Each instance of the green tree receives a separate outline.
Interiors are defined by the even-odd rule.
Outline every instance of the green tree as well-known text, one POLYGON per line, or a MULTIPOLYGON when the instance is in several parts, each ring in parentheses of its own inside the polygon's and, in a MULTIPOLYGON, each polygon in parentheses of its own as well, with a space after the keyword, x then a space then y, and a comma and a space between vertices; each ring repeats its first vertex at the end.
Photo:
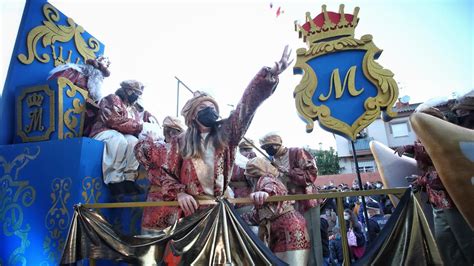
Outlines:
POLYGON ((335 151, 331 146, 329 150, 323 150, 321 149, 317 150, 311 149, 309 150, 311 154, 312 154, 316 161, 318 169, 318 175, 323 175, 338 174, 340 173, 340 169, 338 156, 336 151, 335 151))

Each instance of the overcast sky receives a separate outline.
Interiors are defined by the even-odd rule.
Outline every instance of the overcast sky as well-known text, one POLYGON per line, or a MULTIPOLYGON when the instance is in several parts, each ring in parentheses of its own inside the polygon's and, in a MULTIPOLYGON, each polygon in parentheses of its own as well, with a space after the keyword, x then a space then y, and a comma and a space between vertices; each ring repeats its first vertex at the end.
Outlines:
MULTIPOLYGON (((305 46, 294 31, 293 20, 305 21, 305 12, 310 11, 313 17, 321 12, 321 5, 326 3, 330 11, 338 11, 340 1, 265 1, 261 0, 231 1, 191 1, 55 0, 52 4, 83 27, 106 46, 105 53, 112 61, 111 70, 112 74, 104 84, 105 94, 112 93, 121 81, 127 79, 138 79, 145 84, 145 107, 161 120, 165 115, 176 115, 176 76, 183 80, 190 88, 208 91, 217 99, 225 116, 238 101, 245 87, 260 67, 271 64, 279 59, 284 46, 288 43, 294 50, 305 46), (276 11, 279 6, 285 12, 276 18, 276 11)), ((356 38, 366 34, 372 34, 376 45, 384 51, 377 62, 394 72, 396 81, 402 85, 401 96, 409 95, 412 102, 424 101, 434 97, 447 96, 454 91, 466 91, 474 88, 474 16, 474 1, 425 0, 421 1, 348 1, 344 12, 351 13, 356 5, 360 7, 359 17, 360 21, 355 33, 356 38)), ((302 77, 289 70, 282 75, 276 92, 259 108, 247 135, 255 140, 269 131, 280 132, 286 145, 319 147, 318 143, 322 142, 324 148, 335 145, 334 137, 318 127, 310 134, 305 133, 305 124, 297 116, 292 93, 302 77)), ((0 81, 4 82, 25 0, 0 0, 0 47, 1 51, 0 81)), ((191 96, 184 88, 181 92, 180 107, 191 96)))

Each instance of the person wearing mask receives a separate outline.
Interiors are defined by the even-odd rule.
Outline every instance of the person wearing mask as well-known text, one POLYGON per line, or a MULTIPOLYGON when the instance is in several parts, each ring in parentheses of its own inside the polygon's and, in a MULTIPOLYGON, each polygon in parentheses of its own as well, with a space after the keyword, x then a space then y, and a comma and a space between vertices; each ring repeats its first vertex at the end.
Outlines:
MULTIPOLYGON (((285 147, 282 142, 282 138, 276 133, 272 132, 267 134, 260 139, 261 148, 266 151, 275 166, 278 167, 280 174, 279 178, 287 188, 290 195, 297 194, 315 194, 317 191, 315 183, 318 171, 315 160, 309 152, 302 148, 295 147, 289 148, 285 147)), ((304 215, 307 223, 312 245, 309 261, 309 265, 322 265, 322 254, 320 229, 320 210, 319 206, 320 202, 317 200, 303 200, 296 202, 295 207, 297 211, 304 215)))
POLYGON ((270 249, 277 256, 290 265, 299 265, 303 266, 308 265, 308 257, 310 249, 310 241, 304 217, 297 211, 295 210, 293 202, 285 201, 265 203, 265 200, 270 196, 278 196, 287 195, 287 190, 285 186, 277 177, 279 174, 277 169, 271 165, 267 159, 258 157, 250 160, 247 164, 245 174, 251 178, 257 179, 255 191, 250 196, 254 201, 255 207, 252 211, 244 214, 243 218, 248 224, 259 224, 259 236, 262 241, 267 244, 270 249))
POLYGON ((366 240, 363 231, 362 224, 358 220, 356 216, 349 208, 344 211, 344 218, 346 226, 349 245, 350 250, 353 260, 358 260, 364 255, 365 251, 365 246, 366 240))
MULTIPOLYGON (((235 198, 244 198, 249 197, 250 193, 255 190, 256 181, 252 178, 249 179, 244 175, 245 169, 238 165, 240 164, 235 163, 232 174, 231 181, 229 185, 233 192, 235 198)), ((244 158, 249 159, 255 158, 257 156, 253 150, 253 142, 250 140, 242 140, 239 144, 239 152, 244 158)), ((249 211, 253 207, 250 205, 240 205, 236 204, 236 211, 240 214, 249 211)))
MULTIPOLYGON (((386 195, 380 194, 382 195, 372 195, 371 198, 379 204, 379 207, 381 211, 382 214, 383 212, 383 207, 385 206, 385 202, 388 200, 388 196, 386 195)), ((377 180, 374 184, 374 189, 378 190, 383 188, 383 186, 382 182, 378 181, 377 180)))
POLYGON ((228 118, 219 121, 219 106, 216 100, 204 92, 196 91, 191 99, 186 102, 181 111, 184 120, 187 127, 186 131, 171 141, 169 156, 165 165, 166 173, 161 179, 163 198, 170 201, 176 200, 186 216, 191 215, 199 208, 197 199, 214 199, 222 197, 231 197, 232 193, 228 186, 231 178, 237 147, 247 130, 257 109, 263 101, 273 93, 278 83, 278 77, 291 63, 287 46, 284 51, 281 59, 272 68, 266 67, 262 68, 253 79, 245 90, 236 108, 228 118))
MULTIPOLYGON (((167 159, 169 149, 171 140, 176 137, 184 131, 184 126, 179 119, 170 116, 166 116, 163 121, 163 131, 164 139, 155 138, 153 134, 147 134, 143 139, 139 140, 135 148, 135 155, 140 164, 144 167, 147 172, 147 177, 150 183, 149 190, 147 196, 147 202, 152 202, 163 201, 160 177, 164 175, 162 167, 167 159)), ((172 225, 176 222, 179 216, 179 207, 145 207, 143 211, 142 222, 142 234, 148 234, 155 233, 172 225)))
POLYGON ((120 83, 120 88, 113 94, 108 95, 100 101, 100 108, 97 119, 93 125, 89 136, 105 143, 104 148, 102 166, 104 182, 109 188, 112 195, 127 194, 137 194, 142 193, 141 188, 134 182, 138 175, 138 170, 139 164, 134 155, 134 147, 138 141, 137 137, 143 128, 142 122, 134 105, 138 98, 143 93, 144 87, 141 82, 134 80, 127 80, 120 83))

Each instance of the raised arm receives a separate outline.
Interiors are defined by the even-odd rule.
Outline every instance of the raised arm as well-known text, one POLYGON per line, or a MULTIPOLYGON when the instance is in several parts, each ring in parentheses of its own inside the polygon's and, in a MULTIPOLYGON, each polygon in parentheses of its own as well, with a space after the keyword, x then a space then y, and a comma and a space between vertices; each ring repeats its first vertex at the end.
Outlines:
POLYGON ((272 94, 278 83, 278 75, 284 71, 292 62, 293 60, 289 61, 290 52, 287 45, 279 62, 275 62, 275 66, 272 68, 266 67, 262 68, 252 80, 245 90, 241 99, 236 108, 225 122, 224 127, 227 136, 229 136, 229 144, 236 147, 247 131, 255 113, 260 104, 272 94))

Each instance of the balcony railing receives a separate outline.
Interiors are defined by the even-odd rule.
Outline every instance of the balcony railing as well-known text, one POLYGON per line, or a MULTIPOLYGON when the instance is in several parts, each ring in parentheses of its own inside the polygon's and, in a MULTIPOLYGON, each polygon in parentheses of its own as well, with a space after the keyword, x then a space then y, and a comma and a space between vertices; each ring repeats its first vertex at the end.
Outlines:
MULTIPOLYGON (((368 137, 364 138, 356 139, 355 143, 354 141, 354 146, 357 152, 358 151, 368 150, 370 149, 369 145, 370 141, 374 140, 374 138, 372 137, 368 137)), ((349 149, 351 152, 352 154, 352 149, 350 143, 349 145, 349 149)))

